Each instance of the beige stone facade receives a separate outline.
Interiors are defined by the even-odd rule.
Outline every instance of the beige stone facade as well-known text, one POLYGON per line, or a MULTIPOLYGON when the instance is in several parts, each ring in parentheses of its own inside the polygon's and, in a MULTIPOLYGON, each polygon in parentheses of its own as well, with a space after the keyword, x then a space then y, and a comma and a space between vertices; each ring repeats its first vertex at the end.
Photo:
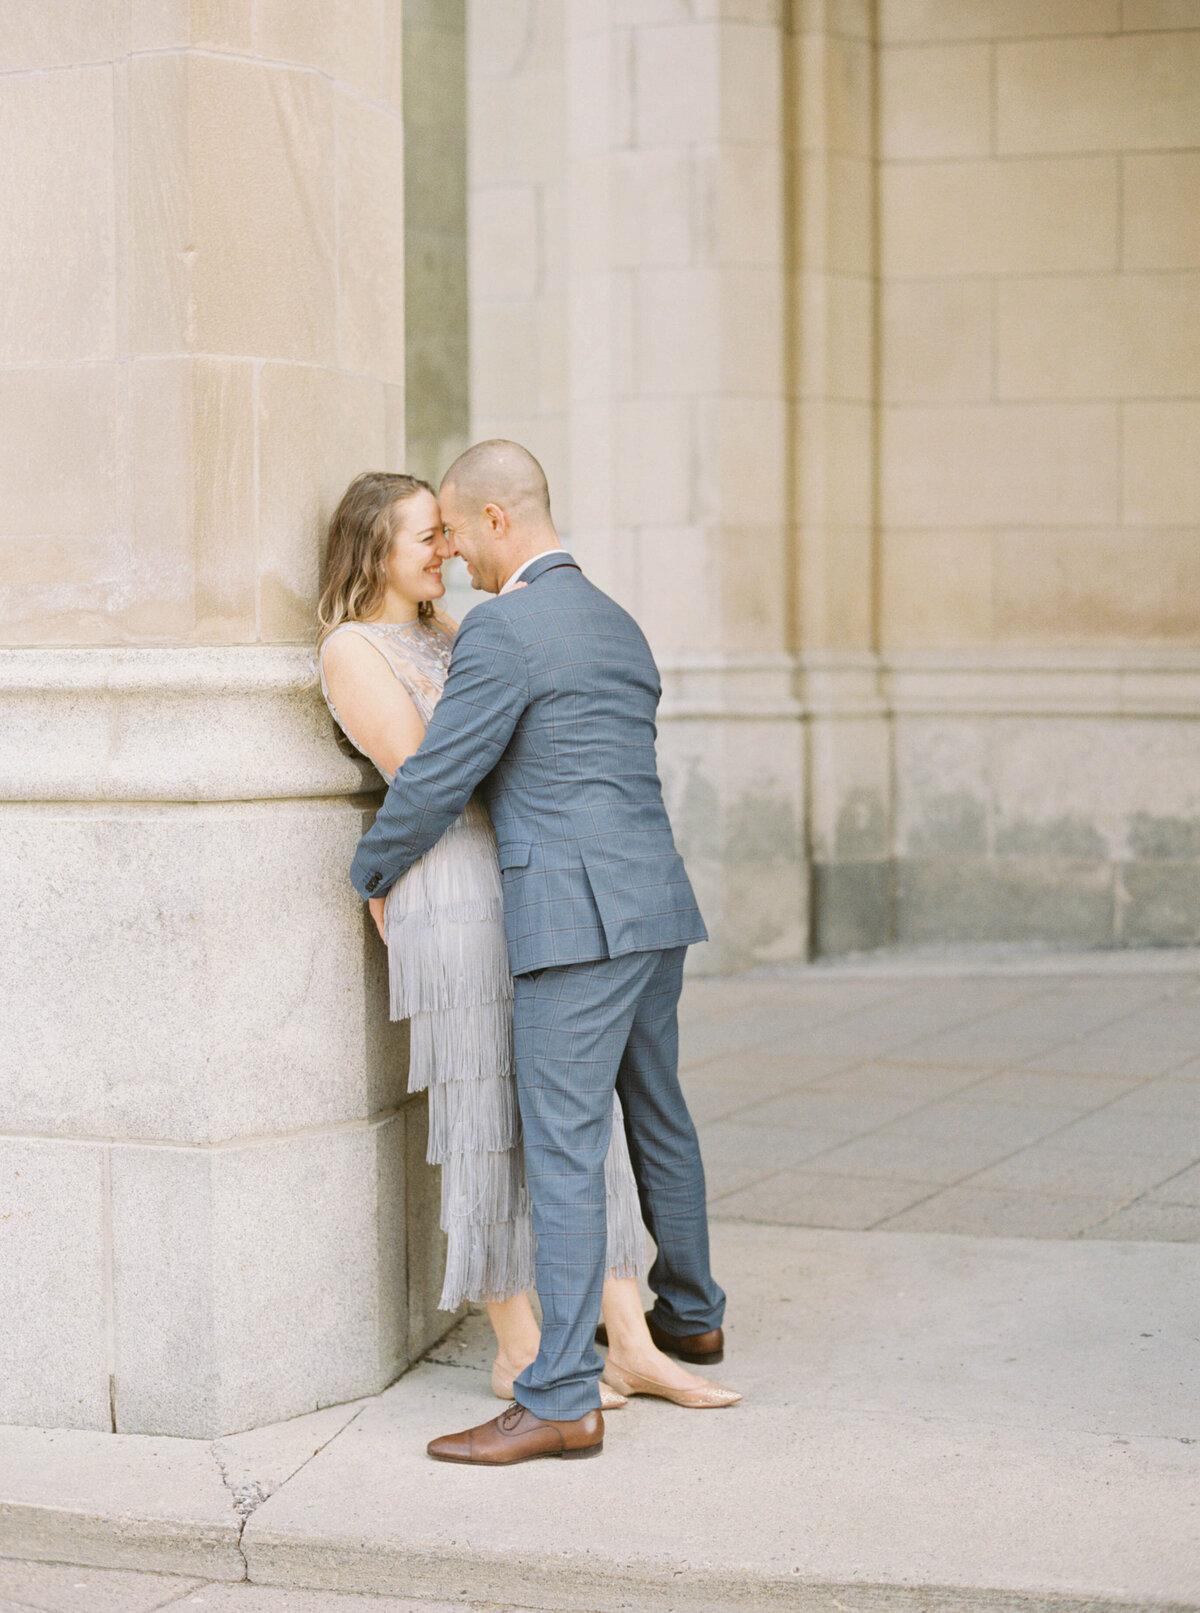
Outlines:
POLYGON ((0 19, 0 708, 7 1025, 0 1070, 0 1314, 15 1316, 50 1254, 56 1277, 44 1311, 5 1342, 0 1419, 211 1435, 379 1387, 434 1335, 432 1189, 373 945, 343 876, 373 781, 333 746, 309 656, 323 523, 350 476, 373 465, 435 475, 470 436, 515 435, 546 462, 561 530, 592 576, 639 616, 664 670, 661 758, 671 806, 714 938, 694 964, 716 971, 899 942, 1012 941, 1104 946, 1196 942, 1200 927, 1200 3, 1177 0, 43 0, 0 19))
POLYGON ((1028 940, 1089 945, 1166 944, 1200 937, 1200 482, 1200 234, 1200 6, 1106 0, 690 0, 481 3, 470 8, 473 422, 475 433, 519 435, 545 457, 562 520, 583 560, 641 619, 665 669, 663 757, 682 837, 716 933, 708 968, 903 941, 1028 940))

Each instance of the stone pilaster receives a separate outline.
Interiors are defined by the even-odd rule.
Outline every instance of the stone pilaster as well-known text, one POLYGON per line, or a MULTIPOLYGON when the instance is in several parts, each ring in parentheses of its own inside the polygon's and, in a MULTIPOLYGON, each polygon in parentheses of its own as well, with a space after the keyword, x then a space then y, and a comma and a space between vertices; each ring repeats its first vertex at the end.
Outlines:
POLYGON ((344 877, 377 792, 377 781, 338 750, 314 680, 311 649, 321 530, 348 479, 362 468, 403 464, 405 359, 401 6, 243 4, 38 8, 0 23, 0 116, 14 251, 0 323, 0 486, 5 650, 0 651, 0 801, 4 926, 0 968, 8 1014, 0 1059, 0 1420, 209 1437, 382 1388, 449 1321, 432 1311, 428 1265, 437 1252, 434 1178, 418 1158, 423 1116, 407 1098, 404 1036, 388 1022, 382 954, 344 877))

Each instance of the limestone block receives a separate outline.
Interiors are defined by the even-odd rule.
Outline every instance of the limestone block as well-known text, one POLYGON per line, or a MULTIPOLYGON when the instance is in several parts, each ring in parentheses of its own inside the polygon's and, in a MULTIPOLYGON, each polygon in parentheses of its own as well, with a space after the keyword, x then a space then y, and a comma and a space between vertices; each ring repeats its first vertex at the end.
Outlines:
POLYGON ((694 439, 691 405, 685 398, 625 398, 617 401, 617 453, 622 472, 616 492, 618 519, 623 523, 662 525, 686 524, 692 516, 694 493, 692 482, 694 439))
POLYGON ((884 0, 880 7, 880 31, 883 41, 927 41, 970 38, 1002 38, 1064 34, 1071 35, 1112 32, 1121 27, 1121 0, 884 0))
POLYGON ((874 614, 871 581, 874 564, 874 533, 869 525, 845 525, 814 520, 799 526, 795 538, 798 630, 801 644, 807 649, 859 648, 871 644, 874 633, 874 614))
POLYGON ((721 271, 718 292, 721 390, 727 393, 782 395, 786 389, 785 363, 786 357, 785 284, 783 274, 774 268, 732 267, 721 271))
POLYGON ((1124 262, 1130 269, 1200 268, 1200 153, 1188 152, 1163 153, 1131 154, 1124 159, 1123 223, 1124 233, 1124 262))
POLYGON ((881 291, 881 396, 885 402, 914 402, 987 401, 992 397, 992 286, 986 281, 966 278, 917 281, 886 280, 881 291))
POLYGON ((894 870, 891 859, 837 863, 813 862, 811 870, 811 946, 814 957, 827 957, 880 949, 894 940, 895 920, 894 870))
POLYGON ((731 19, 719 25, 720 75, 720 138, 726 142, 759 144, 769 148, 777 147, 783 135, 782 106, 783 69, 779 36, 776 27, 744 25, 731 19))
POLYGON ((44 5, 7 7, 0 45, 0 72, 61 67, 74 68, 85 64, 111 61, 118 53, 122 43, 119 11, 114 7, 85 0, 45 0, 44 5))
POLYGON ((721 383, 721 350, 726 333, 721 320, 720 279, 715 268, 641 269, 634 274, 634 349, 638 391, 650 395, 682 396, 715 391, 721 383))
POLYGON ((896 719, 894 733, 895 838, 901 854, 926 857, 981 856, 989 849, 992 792, 990 774, 990 726, 985 719, 967 717, 962 719, 906 716, 896 719))
POLYGON ((697 406, 697 437, 698 465, 693 468, 694 495, 700 509, 712 515, 728 511, 740 525, 782 528, 787 516, 786 476, 788 419, 784 400, 780 397, 726 396, 700 400, 697 406))
POLYGON ((400 1373, 409 1360, 404 1277, 404 1120, 396 1115, 375 1123, 209 1151, 116 1144, 113 1149, 113 1274, 116 1345, 116 1430, 212 1437, 378 1391, 400 1373))
POLYGON ((1097 404, 1001 404, 957 408, 909 406, 888 408, 883 417, 881 492, 885 524, 898 527, 947 526, 1112 524, 1117 519, 1119 455, 1116 406, 1097 404))
POLYGON ((657 657, 685 651, 707 651, 718 641, 720 630, 720 608, 718 596, 710 581, 714 544, 710 533, 700 526, 651 526, 639 530, 637 547, 639 586, 637 618, 657 657))
POLYGON ((110 1429, 105 1292, 105 1148, 89 1142, 7 1137, 0 1139, 0 1314, 5 1316, 3 1370, 0 1374, 0 1422, 98 1429, 110 1429))
POLYGON ((318 74, 214 55, 195 55, 187 61, 192 244, 195 249, 191 288, 194 299, 194 340, 203 351, 331 363, 335 347, 335 250, 332 86, 318 74))
POLYGON ((899 648, 964 646, 991 642, 994 630, 993 534, 987 530, 945 531, 923 529, 918 531, 886 530, 882 537, 880 564, 880 634, 883 645, 899 648))
POLYGON ((132 57, 127 66, 126 118, 128 150, 125 209, 126 259, 124 317, 133 354, 182 353, 195 337, 192 301, 192 269, 200 243, 193 233, 189 162, 189 59, 181 53, 154 53, 132 57))
POLYGON ((803 958, 807 940, 807 877, 803 849, 802 812, 804 765, 800 724, 788 719, 742 721, 732 714, 728 718, 666 720, 660 725, 659 754, 668 811, 700 905, 715 940, 693 951, 693 965, 705 973, 803 958))
POLYGON ((1142 644, 1155 642, 1200 643, 1200 548, 1193 530, 1121 530, 1074 532, 1001 532, 995 544, 995 628, 998 641, 1022 644, 1142 644))
POLYGON ((251 54, 253 50, 253 0, 128 0, 128 40, 131 51, 155 51, 194 45, 251 54))
POLYGON ((880 174, 881 247, 884 270, 894 276, 1026 273, 1115 269, 1118 240, 1118 164, 1111 158, 1046 158, 999 163, 988 161, 920 164, 898 163, 885 165, 880 174))
POLYGON ((873 455, 873 412, 869 404, 816 400, 803 402, 795 412, 795 440, 794 445, 797 507, 805 518, 847 528, 866 526, 872 521, 872 493, 870 469, 873 455))
POLYGON ((1130 523, 1195 526, 1200 520, 1200 403, 1192 401, 1132 402, 1123 405, 1124 513, 1130 523))
POLYGON ((810 838, 813 859, 824 864, 879 861, 891 855, 892 769, 889 725, 883 717, 814 716, 808 723, 810 791, 810 838))
POLYGON ((598 271, 588 274, 572 274, 567 319, 572 399, 603 400, 635 392, 634 276, 628 272, 613 273, 598 271))
MULTIPOLYGON (((721 31, 714 27, 689 24, 638 29, 632 39, 634 62, 635 144, 640 147, 680 146, 701 142, 716 142, 721 136, 727 91, 722 72, 721 31)), ((747 138, 764 138, 759 133, 747 138)))
POLYGON ((471 72, 481 78, 510 76, 525 62, 529 35, 530 12, 551 9, 525 0, 508 0, 490 4, 472 4, 469 9, 471 52, 471 72))
POLYGON ((256 626, 255 433, 253 365, 249 362, 206 358, 193 359, 190 367, 192 431, 188 463, 191 474, 191 532, 195 555, 196 593, 196 635, 203 642, 246 642, 254 639, 256 626))
POLYGON ((796 396, 806 399, 823 399, 831 395, 847 401, 872 402, 874 383, 874 287, 869 277, 804 271, 795 277, 794 306, 796 311, 792 373, 796 396))
POLYGON ((378 100, 382 93, 381 71, 384 60, 384 0, 287 0, 254 0, 255 50, 260 56, 317 68, 371 100, 378 100))
POLYGON ((404 322, 404 144, 401 120, 394 112, 365 104, 355 96, 338 89, 335 99, 337 164, 337 338, 340 367, 402 384, 405 375, 404 322))
POLYGON ((865 159, 833 153, 801 155, 796 161, 796 183, 800 204, 793 210, 794 250, 797 269, 863 275, 874 273, 875 164, 865 159))
POLYGON ((119 495, 117 449, 117 367, 108 363, 86 366, 0 369, 0 503, 6 535, 75 538, 93 537, 119 530, 119 495))
POLYGON ((329 520, 351 478, 366 469, 399 469, 403 464, 402 438, 388 449, 386 388, 368 376, 351 376, 303 365, 265 364, 258 379, 258 546, 259 632, 261 639, 293 642, 313 639, 321 553, 329 520))
POLYGON ((996 338, 998 397, 1018 398, 1157 396, 1189 396, 1200 392, 1200 273, 1006 279, 997 285, 996 338))
POLYGON ((539 273, 538 204, 537 190, 526 183, 472 189, 470 204, 470 279, 473 293, 495 298, 532 298, 537 290, 539 273))
POLYGON ((1200 101, 1195 88, 1200 70, 1200 32, 1129 34, 1067 40, 1038 39, 1002 44, 997 51, 997 148, 1001 153, 1103 151, 1197 145, 1200 141, 1200 101))
MULTIPOLYGON (((0 80, 0 188, 5 198, 5 227, 0 236, 0 280, 6 289, 0 309, 0 362, 5 364, 103 359, 115 357, 115 290, 114 103, 112 70, 97 67, 36 75, 11 73, 0 80)), ((17 44, 6 15, 0 54, 17 44)), ((89 32, 84 17, 63 19, 75 23, 81 37, 89 32)), ((16 24, 16 32, 41 33, 37 23, 16 24)), ((61 4, 47 8, 54 13, 69 9, 61 4)), ((41 18, 42 7, 28 13, 41 18)), ((108 8, 96 7, 102 19, 108 8)))
MULTIPOLYGON (((147 637, 190 637, 195 625, 196 589, 196 557, 193 536, 193 482, 202 471, 192 458, 193 392, 198 366, 192 359, 177 357, 135 359, 128 365, 127 430, 131 446, 128 475, 132 558, 126 572, 121 622, 127 633, 147 637)), ((224 417, 243 453, 231 456, 238 495, 244 492, 246 425, 250 427, 249 446, 253 453, 253 422, 224 417)), ((200 494, 210 515, 220 490, 201 488, 200 494)), ((234 531, 241 533, 244 515, 237 510, 234 531)), ((221 444, 210 435, 207 447, 220 449, 221 444)), ((217 534, 218 552, 225 535, 217 534)), ((210 432, 215 422, 208 414, 210 432)), ((203 367, 212 375, 212 363, 203 367)))
POLYGON ((1200 7, 1195 0, 1123 0, 1123 26, 1128 31, 1163 29, 1195 28, 1200 27, 1200 7))
POLYGON ((779 266, 783 263, 786 213, 783 198, 783 162, 781 150, 772 147, 724 144, 714 153, 695 154, 693 161, 712 188, 707 200, 708 228, 700 233, 706 251, 716 263, 731 265, 779 266))
POLYGON ((1200 943, 1200 868, 1194 860, 1183 862, 1125 862, 1117 866, 1116 898, 1118 931, 1121 944, 1129 946, 1176 946, 1193 947, 1200 943))
POLYGON ((937 158, 983 156, 991 151, 991 51, 985 43, 893 47, 880 53, 880 154, 885 158, 937 158))
POLYGON ((364 914, 345 873, 367 815, 346 801, 194 806, 5 806, 5 906, 26 916, 4 945, 3 969, 9 1001, 20 1002, 29 977, 40 981, 38 1002, 14 1016, 6 1039, 3 1125, 10 1130, 168 1139, 192 1144, 343 1122, 395 1106, 404 1091, 404 1062, 386 1011, 381 952, 364 930, 364 914))
POLYGON ((1116 941, 1114 864, 1048 857, 960 858, 901 858, 896 865, 896 936, 903 943, 989 942, 1046 943, 1079 948, 1112 947, 1116 941))
POLYGON ((480 416, 526 416, 537 412, 541 390, 539 384, 539 305, 533 298, 514 301, 476 299, 471 312, 471 395, 473 407, 480 416))
POLYGON ((668 149, 615 151, 612 155, 613 218, 612 267, 656 266, 689 266, 693 257, 693 158, 686 150, 668 149))
MULTIPOLYGON (((467 106, 468 136, 472 168, 472 183, 483 185, 545 181, 562 175, 566 144, 563 134, 566 127, 565 81, 562 69, 551 68, 521 73, 508 78, 473 78, 467 106)), ((592 70, 590 62, 578 70, 578 77, 590 83, 592 70)), ((573 127, 573 140, 582 139, 582 119, 578 128, 573 127)))
POLYGON ((757 527, 725 523, 718 533, 719 564, 710 584, 719 599, 720 627, 716 646, 727 651, 757 651, 782 650, 789 637, 788 604, 784 586, 790 554, 786 530, 781 519, 757 527))
POLYGON ((792 42, 796 103, 794 111, 796 137, 801 150, 814 153, 824 150, 867 159, 873 155, 872 110, 873 91, 872 50, 868 40, 829 33, 815 36, 801 32, 792 42))
POLYGON ((851 39, 870 39, 873 33, 872 0, 794 0, 789 19, 791 30, 796 33, 825 33, 851 39))
MULTIPOLYGON (((638 124, 636 109, 639 83, 658 63, 643 64, 639 70, 635 60, 631 73, 631 42, 627 36, 609 29, 583 30, 573 25, 565 58, 565 121, 568 159, 574 161, 583 156, 602 156, 617 148, 686 143, 687 135, 649 140, 638 124)), ((522 86, 528 94, 529 80, 522 74, 522 86)), ((715 89, 710 62, 710 79, 715 89)))
POLYGON ((1200 768, 1190 724, 1109 716, 1101 721, 1085 718, 999 718, 993 725, 991 744, 997 849, 1028 855, 1125 858, 1193 856, 1200 841, 1200 768))

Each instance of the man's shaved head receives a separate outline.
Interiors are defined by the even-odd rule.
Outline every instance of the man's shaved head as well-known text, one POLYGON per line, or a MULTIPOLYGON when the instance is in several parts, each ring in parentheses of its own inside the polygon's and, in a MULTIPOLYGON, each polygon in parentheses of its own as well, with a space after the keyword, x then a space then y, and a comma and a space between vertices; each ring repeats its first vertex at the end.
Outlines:
POLYGON ((490 504, 498 505, 519 525, 540 524, 550 519, 550 504, 547 480, 540 463, 521 445, 505 439, 491 439, 472 446, 454 461, 442 479, 442 489, 453 488, 458 503, 474 515, 490 504))

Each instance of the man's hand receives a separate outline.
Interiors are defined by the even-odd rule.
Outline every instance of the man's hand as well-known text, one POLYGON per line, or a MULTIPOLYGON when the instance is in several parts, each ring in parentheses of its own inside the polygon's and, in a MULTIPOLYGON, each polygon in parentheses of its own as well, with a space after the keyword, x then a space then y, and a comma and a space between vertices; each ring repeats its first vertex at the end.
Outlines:
POLYGON ((381 940, 386 941, 383 918, 386 897, 371 897, 368 901, 368 907, 372 918, 378 931, 381 940))

